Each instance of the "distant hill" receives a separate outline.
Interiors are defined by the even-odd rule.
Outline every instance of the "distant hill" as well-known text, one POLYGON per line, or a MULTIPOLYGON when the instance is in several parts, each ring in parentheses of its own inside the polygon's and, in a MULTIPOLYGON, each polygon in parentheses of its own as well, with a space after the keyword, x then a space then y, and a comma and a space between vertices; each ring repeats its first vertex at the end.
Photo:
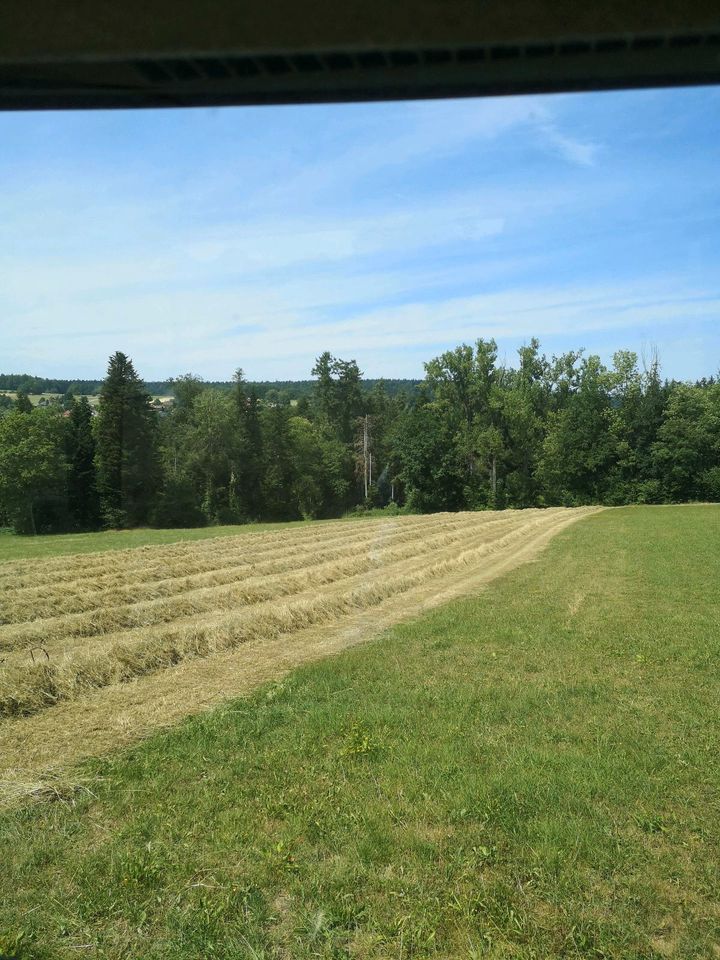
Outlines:
MULTIPOLYGON (((28 374, 0 374, 0 390, 14 391, 21 389, 30 394, 64 394, 72 387, 74 393, 90 395, 99 393, 102 380, 92 380, 44 378, 28 374)), ((272 390, 282 393, 291 400, 310 396, 315 381, 309 380, 285 381, 248 381, 248 387, 254 388, 259 396, 263 397, 272 390)), ((414 396, 417 390, 418 380, 406 379, 388 379, 382 381, 388 394, 394 396, 401 392, 414 396)), ((146 381, 146 389, 153 395, 163 395, 172 394, 172 388, 169 382, 146 381)), ((230 381, 208 381, 208 386, 220 389, 231 389, 234 384, 230 381)), ((363 379, 362 384, 363 391, 371 391, 380 379, 363 379)))

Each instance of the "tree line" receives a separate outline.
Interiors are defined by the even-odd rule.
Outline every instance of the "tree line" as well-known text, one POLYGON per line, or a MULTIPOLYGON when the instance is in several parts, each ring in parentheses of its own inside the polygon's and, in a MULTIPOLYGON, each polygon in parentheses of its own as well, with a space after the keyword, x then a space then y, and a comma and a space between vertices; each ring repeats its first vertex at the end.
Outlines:
MULTIPOLYGON (((87 396, 98 396, 102 388, 102 380, 76 380, 40 377, 28 374, 0 374, 0 391, 36 394, 87 396)), ((248 388, 254 390, 260 399, 279 394, 282 400, 292 401, 311 396, 314 389, 314 380, 254 381, 248 383, 248 388)), ((384 379, 382 382, 386 391, 393 396, 402 392, 414 397, 417 381, 405 379, 384 379)), ((156 396, 170 393, 172 381, 145 381, 145 386, 148 392, 156 396)), ((207 381, 207 386, 222 390, 233 391, 234 381, 207 381)), ((361 388, 366 392, 371 391, 380 380, 363 378, 361 388)), ((4 405, 4 397, 0 393, 0 408, 4 405)))
POLYGON ((368 389, 356 362, 322 354, 313 366, 311 389, 293 400, 283 390, 258 391, 238 370, 230 385, 214 386, 189 373, 168 382, 175 400, 170 409, 159 413, 130 359, 120 352, 111 356, 96 408, 70 390, 59 404, 35 409, 22 389, 0 409, 0 522, 21 534, 153 525, 166 527, 336 517, 354 509, 383 508, 425 512, 559 505, 653 503, 720 500, 720 384, 713 378, 692 383, 662 380, 657 359, 641 367, 632 351, 617 352, 610 367, 579 350, 548 358, 534 339, 519 350, 516 366, 499 364, 495 341, 479 339, 473 346, 464 344, 425 363, 425 378, 410 391, 389 389, 379 380, 368 389))

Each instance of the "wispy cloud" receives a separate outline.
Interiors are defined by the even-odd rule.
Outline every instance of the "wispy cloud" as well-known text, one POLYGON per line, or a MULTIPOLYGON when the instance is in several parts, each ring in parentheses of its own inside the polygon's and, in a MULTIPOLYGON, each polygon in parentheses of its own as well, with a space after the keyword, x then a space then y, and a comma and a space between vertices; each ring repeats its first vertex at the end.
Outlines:
POLYGON ((545 120, 538 123, 538 129, 549 148, 555 151, 562 157, 571 163, 583 166, 591 166, 595 163, 599 149, 598 143, 584 141, 570 136, 562 132, 555 123, 549 120, 545 120))
POLYGON ((419 300, 357 312, 338 318, 311 315, 290 303, 276 302, 274 312, 266 302, 254 302, 241 314, 234 313, 238 299, 234 291, 193 294, 144 295, 135 300, 133 313, 111 300, 94 309, 72 313, 65 307, 57 332, 51 334, 30 316, 11 335, 24 333, 28 349, 22 356, 25 363, 49 361, 62 345, 71 346, 76 370, 97 370, 97 362, 119 346, 132 354, 144 357, 143 372, 154 380, 186 368, 227 378, 238 363, 264 377, 306 376, 313 358, 325 349, 359 358, 366 367, 372 359, 376 374, 413 376, 418 374, 418 350, 424 359, 459 342, 473 342, 478 336, 513 343, 535 336, 542 338, 570 337, 572 346, 582 346, 589 334, 623 330, 634 344, 675 324, 681 316, 686 327, 696 324, 713 326, 720 315, 720 289, 686 289, 678 278, 649 277, 630 285, 586 287, 537 287, 427 301, 419 300))

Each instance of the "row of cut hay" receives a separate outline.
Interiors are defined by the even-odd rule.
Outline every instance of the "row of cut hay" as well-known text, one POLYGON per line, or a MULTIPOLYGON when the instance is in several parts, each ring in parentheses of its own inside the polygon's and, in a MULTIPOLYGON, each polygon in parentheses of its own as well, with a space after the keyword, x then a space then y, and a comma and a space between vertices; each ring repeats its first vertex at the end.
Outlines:
MULTIPOLYGON (((311 542, 267 544, 261 551, 245 554, 240 558, 236 552, 220 551, 213 555, 198 559, 191 553, 173 562, 154 563, 148 555, 145 564, 131 570, 122 567, 104 576, 71 581, 43 583, 30 587, 24 586, 14 590, 6 589, 0 607, 0 623, 16 623, 64 613, 79 612, 108 604, 128 602, 135 597, 151 599, 155 596, 167 596, 196 585, 230 582, 243 576, 250 576, 265 570, 290 568, 295 561, 299 566, 312 562, 312 558, 333 549, 376 541, 389 535, 403 536, 415 530, 430 531, 444 525, 441 519, 424 524, 388 524, 382 528, 367 529, 365 524, 354 523, 352 530, 311 542)), ((485 515, 465 514, 444 522, 447 527, 461 526, 485 515)))
POLYGON ((314 545, 325 542, 329 537, 338 540, 357 531, 358 524, 354 524, 352 529, 330 531, 327 525, 322 525, 322 536, 301 534, 291 537, 287 536, 287 531, 279 531, 271 536, 254 535, 217 538, 214 550, 198 549, 194 542, 183 544, 169 556, 166 548, 144 547, 122 552, 122 556, 105 553, 96 555, 98 562, 86 570, 79 572, 71 568, 53 573, 38 565, 31 578, 25 573, 14 579, 8 575, 2 588, 13 592, 19 596, 24 593, 29 597, 36 591, 51 589, 81 590, 85 587, 100 589, 118 583, 144 580, 148 575, 158 578, 180 575, 186 566, 189 573, 209 572, 228 563, 250 562, 276 553, 282 549, 312 549, 314 545))
MULTIPOLYGON (((56 577, 60 580, 90 575, 98 568, 111 570, 118 565, 132 566, 135 562, 143 563, 146 556, 150 555, 159 560, 165 559, 172 561, 190 551, 199 556, 220 550, 241 548, 251 550, 276 541, 280 538, 310 541, 325 536, 329 530, 356 529, 359 523, 347 520, 310 522, 296 527, 288 527, 279 523, 277 529, 248 532, 194 540, 179 540, 170 544, 150 544, 115 550, 111 549, 87 553, 58 556, 40 560, 28 560, 6 561, 0 564, 0 585, 9 580, 24 578, 31 584, 39 568, 49 580, 56 577)), ((364 522, 370 527, 386 522, 381 518, 373 518, 364 522)))
POLYGON ((41 583, 44 587, 74 585, 78 589, 82 584, 99 588, 135 578, 144 580, 149 576, 159 579, 182 574, 185 565, 188 573, 206 572, 234 561, 254 562, 285 549, 311 548, 315 545, 342 538, 369 535, 387 525, 409 527, 460 515, 434 515, 425 517, 418 516, 358 522, 344 521, 318 524, 317 528, 285 528, 266 534, 253 534, 182 543, 167 547, 148 546, 125 551, 109 551, 92 555, 94 563, 83 558, 83 568, 79 570, 73 565, 55 566, 55 560, 37 563, 31 571, 21 570, 14 577, 8 569, 0 587, 4 591, 36 590, 41 583))
MULTIPOLYGON (((17 646, 22 636, 32 637, 36 643, 57 635, 66 626, 69 633, 92 635, 94 624, 100 632, 111 617, 123 615, 123 608, 137 607, 139 616, 144 605, 157 601, 170 601, 174 598, 188 599, 197 592, 238 585, 266 577, 297 572, 349 556, 375 555, 380 550, 405 543, 447 536, 455 532, 466 533, 479 525, 472 520, 463 523, 434 524, 420 531, 413 527, 396 528, 380 538, 377 533, 340 541, 328 541, 330 549, 323 545, 299 554, 285 550, 282 555, 260 563, 226 567, 202 574, 144 583, 125 584, 121 587, 92 591, 83 596, 59 594, 52 588, 48 597, 33 598, 31 603, 24 597, 19 601, 14 597, 5 605, 4 614, 9 623, 0 626, 0 649, 17 646), (51 616, 42 617, 44 610, 51 611, 51 616), (88 624, 76 630, 72 624, 88 624)), ((481 525, 483 531, 491 529, 486 525, 481 525)))
MULTIPOLYGON (((313 557, 333 549, 343 549, 346 545, 366 543, 378 538, 380 532, 355 523, 352 531, 306 544, 276 542, 260 551, 243 555, 220 552, 215 556, 198 559, 190 555, 172 563, 152 563, 148 555, 145 565, 131 571, 120 569, 104 576, 73 581, 44 583, 42 579, 33 587, 22 587, 16 590, 5 590, 0 601, 0 623, 17 623, 63 613, 79 612, 103 605, 170 595, 197 586, 229 583, 244 576, 253 576, 258 571, 290 568, 294 560, 301 566, 311 561, 313 557)), ((390 529, 405 532, 414 528, 410 525, 390 529)))
POLYGON ((317 562, 297 571, 284 571, 274 576, 252 577, 227 585, 200 588, 165 598, 115 606, 24 623, 0 627, 0 650, 17 650, 42 646, 49 650, 59 642, 77 638, 90 638, 124 629, 140 628, 222 610, 226 610, 300 592, 312 586, 320 586, 411 557, 419 559, 453 544, 486 538, 491 530, 499 537, 503 531, 518 525, 517 518, 509 517, 504 525, 488 526, 470 523, 457 527, 433 528, 432 535, 419 539, 416 530, 406 531, 389 545, 378 549, 359 549, 357 544, 345 550, 341 558, 317 557, 317 562))
MULTIPOLYGON (((114 572, 118 568, 132 570, 146 565, 149 559, 158 563, 165 561, 171 563, 188 555, 198 557, 213 556, 224 552, 250 554, 277 543, 290 541, 311 543, 328 535, 335 535, 358 528, 357 522, 347 521, 309 523, 305 526, 253 533, 246 533, 199 540, 183 540, 167 545, 150 545, 59 557, 36 561, 9 561, 0 565, 0 588, 7 584, 17 587, 35 585, 40 574, 46 582, 62 582, 114 572)), ((383 519, 367 520, 368 527, 381 524, 383 519)))
POLYGON ((183 554, 168 560, 144 550, 132 563, 118 564, 110 572, 68 580, 42 579, 42 570, 38 571, 40 580, 30 586, 6 587, 0 607, 0 622, 18 622, 60 612, 79 612, 86 601, 100 606, 117 591, 126 593, 130 601, 136 589, 148 591, 158 590, 158 597, 172 584, 177 586, 196 578, 207 578, 210 585, 216 574, 240 575, 266 562, 297 557, 300 562, 324 548, 374 538, 374 531, 358 531, 355 523, 355 530, 322 539, 314 539, 308 544, 304 539, 287 544, 276 537, 259 549, 241 552, 237 548, 238 537, 232 538, 233 547, 220 546, 212 553, 198 554, 189 547, 183 554))
MULTIPOLYGON (((52 681, 43 695, 45 704, 66 698, 68 689, 83 689, 121 680, 172 664, 187 656, 205 655, 222 646, 262 636, 275 636, 278 632, 332 619, 328 614, 367 605, 373 598, 378 600, 477 559, 482 554, 501 549, 501 544, 495 543, 459 553, 454 549, 450 556, 416 570, 406 563, 405 570, 394 577, 363 578, 348 592, 347 582, 333 595, 313 593, 290 604, 279 604, 275 601, 252 609, 259 612, 257 622, 248 610, 245 616, 235 614, 228 617, 197 620, 187 624, 174 625, 161 631, 143 631, 134 641, 132 635, 110 649, 95 665, 88 659, 72 668, 77 675, 75 680, 61 668, 40 665, 29 672, 52 681), (269 633, 263 633, 263 624, 275 625, 269 633), (366 602, 360 604, 357 597, 363 597, 366 602)), ((27 712, 29 701, 17 694, 9 704, 11 713, 20 708, 27 712)), ((549 529, 552 520, 549 516, 542 528, 549 529)))
POLYGON ((47 583, 55 579, 61 582, 115 570, 119 566, 131 568, 145 565, 149 556, 158 562, 166 560, 170 563, 191 553, 197 557, 219 554, 223 551, 249 553, 280 542, 311 543, 329 536, 338 536, 356 531, 360 526, 367 530, 391 524, 421 524, 433 518, 456 518, 457 513, 413 515, 388 518, 372 518, 360 520, 313 521, 293 528, 281 524, 275 529, 205 538, 197 540, 179 540, 170 544, 158 544, 53 557, 41 560, 0 561, 0 586, 12 582, 19 586, 24 584, 31 586, 36 583, 39 571, 47 583))
POLYGON ((523 533, 526 541, 534 534, 547 531, 566 520, 565 511, 554 511, 541 520, 529 521, 526 528, 493 542, 459 551, 456 546, 437 559, 417 565, 407 561, 393 572, 381 567, 374 576, 353 577, 325 591, 310 591, 283 602, 274 600, 227 614, 198 618, 183 623, 154 627, 117 637, 111 644, 99 643, 100 651, 90 647, 71 659, 55 663, 45 662, 14 668, 0 675, 0 715, 10 716, 33 713, 60 701, 79 697, 91 689, 129 680, 150 672, 166 668, 189 658, 210 656, 215 652, 247 641, 269 639, 317 624, 325 624, 359 609, 370 607, 406 590, 443 577, 479 561, 490 553, 511 549, 523 533))
MULTIPOLYGON (((89 656, 101 659, 111 654, 112 649, 118 645, 125 646, 135 642, 153 628, 137 628, 95 638, 89 643, 85 638, 70 646, 66 641, 55 646, 51 642, 47 644, 47 649, 54 663, 62 663, 65 668, 69 670, 72 659, 78 656, 85 659, 89 656)), ((371 579, 380 572, 385 576, 401 567, 414 566, 424 561, 423 557, 418 555, 413 544, 410 554, 410 559, 403 564, 397 562, 393 565, 383 564, 381 571, 374 571, 369 574, 371 579)), ((30 654, 26 651, 21 655, 11 653, 5 657, 5 675, 7 676, 18 667, 30 667, 30 654)), ((180 620, 173 621, 170 630, 185 626, 191 627, 198 622, 204 622, 212 618, 206 614, 180 620)), ((361 574, 360 576, 346 577, 340 588, 345 588, 347 584, 367 582, 368 574, 361 574)), ((33 661, 43 660, 43 652, 36 649, 33 653, 33 661)), ((458 545, 451 544, 450 551, 453 555, 458 553, 458 545)), ((305 594, 317 594, 317 588, 305 589, 305 594)), ((442 555, 438 550, 437 555, 442 555)))
MULTIPOLYGON (((251 577, 275 574, 312 565, 319 559, 339 558, 348 551, 348 543, 332 541, 330 547, 319 545, 310 551, 305 548, 284 549, 279 557, 273 553, 268 560, 237 563, 233 557, 224 567, 212 562, 209 569, 196 573, 183 572, 158 579, 143 577, 137 572, 132 580, 123 575, 107 579, 121 582, 106 586, 106 581, 74 582, 68 585, 54 585, 48 590, 39 587, 27 592, 11 594, 0 606, 0 624, 17 624, 76 613, 82 613, 111 606, 136 603, 170 597, 193 590, 236 583, 251 577)), ((362 542, 353 542, 356 549, 362 549, 362 542)))

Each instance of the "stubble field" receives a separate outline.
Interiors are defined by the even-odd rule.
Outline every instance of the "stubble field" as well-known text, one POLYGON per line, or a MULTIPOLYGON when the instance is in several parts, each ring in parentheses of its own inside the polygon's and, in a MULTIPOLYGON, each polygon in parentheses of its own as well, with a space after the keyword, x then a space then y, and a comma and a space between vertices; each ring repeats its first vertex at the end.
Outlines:
POLYGON ((198 704, 242 691, 261 662, 263 680, 295 664, 362 640, 393 623, 533 557, 555 533, 589 511, 552 509, 485 513, 466 513, 341 522, 125 550, 0 564, 0 745, 4 746, 0 780, 30 784, 49 759, 40 748, 70 760, 93 740, 103 749, 119 733, 113 719, 122 714, 124 726, 137 732, 173 721, 196 709, 198 704), (239 659, 231 654, 245 647, 239 659))
MULTIPOLYGON (((486 530, 436 549, 450 560, 493 541, 496 548, 369 607, 271 639, 251 640, 0 722, 1 781, 15 768, 66 761, 81 747, 106 754, 67 769, 65 779, 49 779, 31 802, 18 797, 0 815, 0 955, 15 960, 52 960, 56 958, 282 960, 289 958, 556 960, 709 960, 720 953, 720 779, 717 663, 720 650, 720 507, 695 505, 607 510, 573 524, 574 514, 543 514, 534 527, 512 525, 532 516, 474 517, 486 530), (380 627, 425 606, 437 607, 366 640, 380 627), (161 721, 170 726, 125 749, 118 749, 161 721), (176 723, 182 716, 223 699, 216 708, 176 723)), ((422 523, 461 521, 449 518, 406 519, 381 535, 370 527, 330 524, 350 537, 376 536, 389 552, 422 523)), ((431 525, 419 540, 431 542, 431 525)))

